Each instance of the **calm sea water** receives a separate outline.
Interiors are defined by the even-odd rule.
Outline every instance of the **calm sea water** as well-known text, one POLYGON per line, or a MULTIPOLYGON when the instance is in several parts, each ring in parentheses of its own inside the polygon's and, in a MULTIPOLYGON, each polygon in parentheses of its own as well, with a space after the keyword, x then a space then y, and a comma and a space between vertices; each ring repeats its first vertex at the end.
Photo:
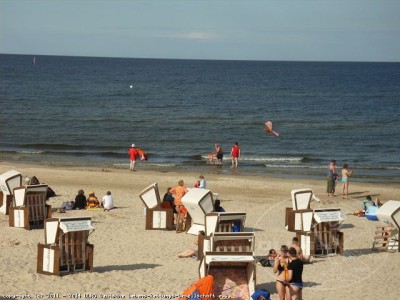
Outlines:
POLYGON ((0 160, 43 164, 76 165, 128 168, 127 150, 133 142, 148 152, 150 160, 140 164, 139 168, 166 170, 173 168, 207 173, 269 175, 280 177, 325 178, 325 167, 331 159, 336 159, 339 167, 346 162, 354 172, 354 180, 377 182, 400 182, 400 63, 353 63, 178 60, 36 56, 36 64, 32 64, 33 56, 13 55, 0 55, 0 160), (208 165, 206 157, 213 149, 215 143, 221 143, 226 159, 222 167, 208 165), (234 142, 239 142, 242 153, 239 169, 234 171, 230 168, 229 153, 234 142), (263 132, 265 120, 271 120, 280 137, 276 138, 263 132))

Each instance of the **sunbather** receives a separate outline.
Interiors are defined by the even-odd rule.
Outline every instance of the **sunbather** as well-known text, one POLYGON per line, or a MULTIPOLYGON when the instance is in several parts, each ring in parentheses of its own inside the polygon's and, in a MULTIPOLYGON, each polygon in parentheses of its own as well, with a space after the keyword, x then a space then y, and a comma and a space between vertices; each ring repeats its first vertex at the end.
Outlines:
POLYGON ((182 252, 177 254, 178 257, 181 258, 197 257, 198 255, 198 250, 199 236, 202 235, 203 235, 204 237, 205 233, 204 231, 199 231, 198 235, 195 240, 194 243, 195 246, 197 246, 197 249, 191 248, 186 250, 182 252))

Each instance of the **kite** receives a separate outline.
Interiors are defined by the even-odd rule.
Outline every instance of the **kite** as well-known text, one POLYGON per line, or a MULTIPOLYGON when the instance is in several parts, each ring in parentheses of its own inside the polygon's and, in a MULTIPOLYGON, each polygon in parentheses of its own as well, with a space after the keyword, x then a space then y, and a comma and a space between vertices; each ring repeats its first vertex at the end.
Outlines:
POLYGON ((266 123, 265 121, 265 126, 264 131, 267 133, 275 135, 275 137, 279 137, 279 134, 276 132, 272 130, 272 123, 271 121, 267 121, 266 123))

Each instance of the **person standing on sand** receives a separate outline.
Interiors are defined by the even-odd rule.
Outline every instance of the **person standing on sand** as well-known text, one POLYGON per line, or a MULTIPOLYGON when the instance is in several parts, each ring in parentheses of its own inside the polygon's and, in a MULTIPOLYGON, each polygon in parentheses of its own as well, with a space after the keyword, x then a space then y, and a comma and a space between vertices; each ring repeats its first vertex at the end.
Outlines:
POLYGON ((238 143, 237 141, 233 147, 232 147, 230 156, 231 156, 232 163, 232 167, 238 167, 238 159, 240 156, 240 146, 239 148, 238 143))
POLYGON ((138 153, 135 147, 135 143, 134 145, 133 143, 129 151, 128 150, 128 154, 130 158, 130 171, 134 172, 135 170, 136 172, 135 168, 136 158, 138 154, 138 153))
POLYGON ((348 165, 346 164, 344 164, 342 168, 342 180, 341 180, 343 185, 342 190, 342 197, 343 199, 348 198, 348 192, 349 178, 352 174, 352 170, 348 170, 348 165))
POLYGON ((303 280, 302 281, 303 266, 303 262, 298 258, 296 250, 293 246, 289 250, 290 261, 288 265, 288 279, 289 283, 288 288, 290 292, 291 298, 292 299, 301 300, 302 298, 303 280))
POLYGON ((335 176, 336 172, 335 167, 336 160, 331 160, 331 161, 327 169, 327 189, 328 197, 331 196, 333 196, 335 191, 335 181, 336 177, 335 176))
POLYGON ((176 231, 181 233, 184 229, 187 215, 187 211, 182 202, 182 198, 188 191, 188 189, 184 186, 184 182, 183 180, 179 180, 178 182, 178 186, 177 186, 169 191, 170 193, 175 195, 175 201, 174 199, 175 206, 176 212, 177 210, 176 227, 176 231))

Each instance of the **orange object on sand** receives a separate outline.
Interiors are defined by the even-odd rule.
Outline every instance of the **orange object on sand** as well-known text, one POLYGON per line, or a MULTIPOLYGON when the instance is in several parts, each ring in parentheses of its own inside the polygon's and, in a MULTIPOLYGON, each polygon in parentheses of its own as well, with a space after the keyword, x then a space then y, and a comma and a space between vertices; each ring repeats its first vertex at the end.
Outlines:
POLYGON ((209 300, 213 300, 215 298, 213 294, 213 284, 214 280, 213 276, 209 275, 206 275, 208 276, 202 278, 196 282, 190 285, 190 287, 185 290, 185 291, 181 294, 188 297, 182 297, 177 300, 187 300, 192 295, 197 292, 199 296, 199 299, 209 300))

